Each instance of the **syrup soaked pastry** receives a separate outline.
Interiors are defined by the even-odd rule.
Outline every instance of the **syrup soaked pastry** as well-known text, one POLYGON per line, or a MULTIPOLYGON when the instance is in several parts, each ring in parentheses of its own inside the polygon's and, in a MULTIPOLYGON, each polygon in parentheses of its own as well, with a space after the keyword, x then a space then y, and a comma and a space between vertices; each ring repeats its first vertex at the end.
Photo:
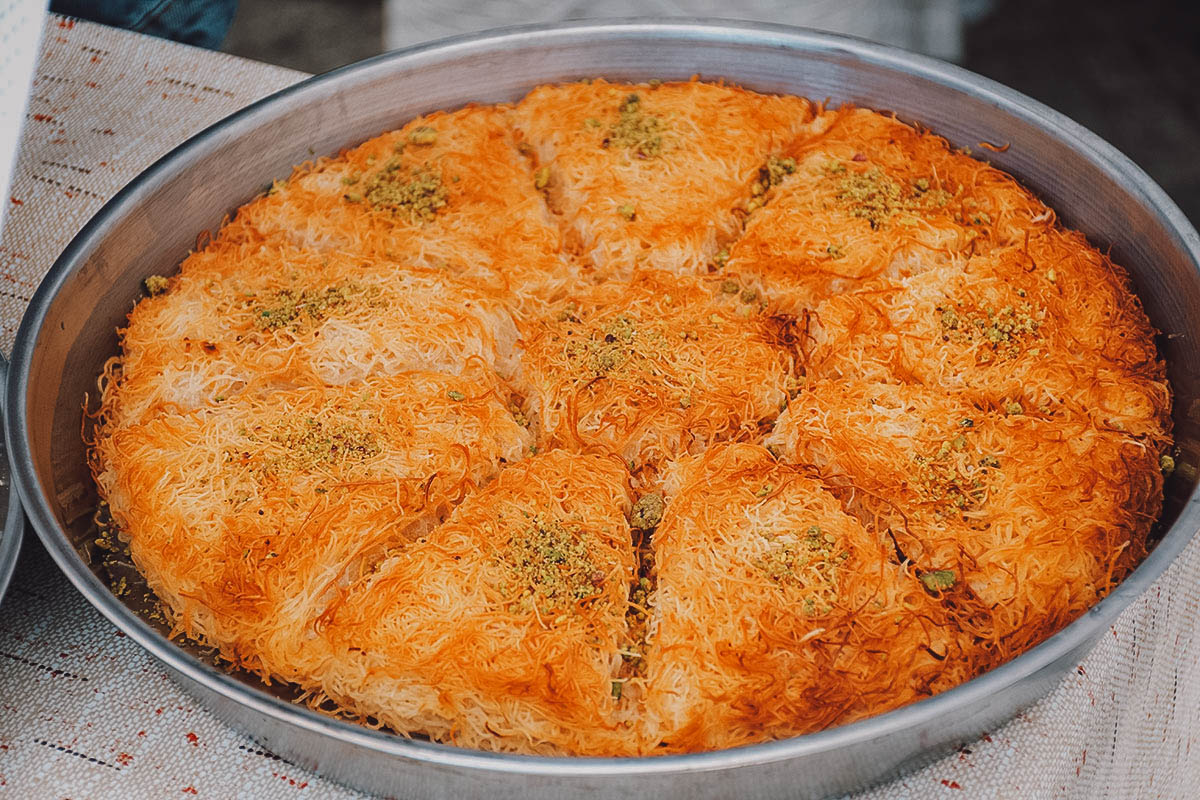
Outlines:
POLYGON ((733 87, 693 82, 638 86, 597 82, 538 87, 517 106, 517 120, 543 163, 549 196, 568 222, 568 240, 600 276, 628 277, 634 268, 658 268, 699 274, 738 231, 748 202, 795 165, 779 153, 813 118, 813 106, 802 98, 758 94, 733 87))
POLYGON ((653 539, 658 568, 650 644, 647 652, 646 705, 651 731, 664 751, 682 752, 743 744, 818 730, 912 702, 970 677, 962 670, 964 646, 970 646, 960 631, 948 629, 949 614, 925 589, 910 566, 895 563, 890 546, 846 513, 825 486, 802 469, 779 462, 762 446, 738 443, 717 446, 698 457, 683 457, 671 465, 666 483, 666 509, 653 539))
POLYGON ((137 306, 123 335, 124 355, 111 361, 108 369, 122 373, 123 380, 115 381, 109 404, 111 423, 120 425, 144 421, 165 410, 185 412, 227 400, 242 393, 260 394, 301 386, 334 386, 415 370, 512 376, 517 366, 516 328, 506 302, 442 271, 350 257, 342 253, 320 254, 276 243, 248 246, 234 256, 207 250, 189 256, 180 275, 155 285, 160 291, 137 306))
POLYGON ((323 691, 343 708, 374 716, 400 731, 415 730, 468 747, 525 752, 597 754, 634 753, 637 741, 614 680, 627 640, 626 610, 636 564, 626 515, 631 505, 628 476, 620 459, 555 451, 530 458, 502 472, 494 483, 463 501, 444 525, 390 558, 349 587, 330 612, 322 637, 332 656, 313 669, 323 691))
POLYGON ((555 225, 539 191, 535 171, 512 124, 512 111, 502 106, 471 106, 454 112, 439 112, 416 119, 397 131, 386 133, 334 158, 303 165, 286 181, 275 184, 266 195, 241 208, 221 238, 231 242, 284 241, 317 253, 340 252, 445 270, 501 292, 518 306, 535 308, 561 291, 571 275, 569 263, 563 258, 560 229, 555 225))
POLYGON ((434 112, 333 156, 307 163, 244 206, 170 276, 151 276, 99 381, 101 401, 83 428, 108 530, 127 545, 174 631, 214 647, 231 665, 293 684, 312 705, 405 735, 500 752, 618 756, 711 750, 803 734, 895 708, 955 686, 1021 653, 1088 611, 1144 557, 1170 460, 1170 391, 1147 318, 1124 272, 1009 176, 934 135, 884 114, 698 81, 627 84, 596 80, 535 88, 518 103, 434 112))
POLYGON ((151 587, 172 613, 176 630, 218 646, 224 658, 269 677, 303 681, 311 629, 341 591, 391 550, 406 546, 446 517, 457 502, 529 451, 533 437, 513 418, 494 390, 459 377, 430 373, 407 373, 348 386, 315 387, 276 392, 264 398, 247 395, 185 414, 165 413, 143 424, 101 433, 93 451, 93 469, 113 520, 151 587))
POLYGON ((852 512, 896 546, 940 590, 955 590, 955 605, 968 619, 972 630, 1008 655, 1042 640, 1093 605, 1145 555, 1148 524, 1159 513, 1163 486, 1157 448, 1134 435, 1098 426, 1092 419, 1063 412, 1047 415, 1013 401, 1000 406, 977 406, 959 397, 913 385, 818 381, 793 400, 768 441, 790 460, 815 466, 852 512))
POLYGON ((770 315, 756 299, 726 300, 704 280, 647 270, 628 283, 613 282, 576 295, 525 327, 521 377, 515 382, 549 444, 575 449, 602 448, 637 464, 656 464, 676 453, 698 450, 717 440, 758 435, 759 427, 777 416, 796 366, 791 317, 770 315))

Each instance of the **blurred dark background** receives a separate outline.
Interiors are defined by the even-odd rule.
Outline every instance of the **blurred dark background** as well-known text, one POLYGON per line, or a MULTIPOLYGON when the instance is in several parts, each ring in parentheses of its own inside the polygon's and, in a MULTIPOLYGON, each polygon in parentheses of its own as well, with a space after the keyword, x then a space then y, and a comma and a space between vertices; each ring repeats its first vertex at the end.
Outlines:
POLYGON ((509 24, 595 16, 691 14, 766 19, 865 36, 951 60, 1045 102, 1107 139, 1145 169, 1175 200, 1196 224, 1200 219, 1200 63, 1200 3, 1162 0, 765 0, 734 6, 707 0, 594 0, 307 0, 241 0, 223 49, 231 53, 310 72, 321 72, 389 49, 451 34, 509 24))

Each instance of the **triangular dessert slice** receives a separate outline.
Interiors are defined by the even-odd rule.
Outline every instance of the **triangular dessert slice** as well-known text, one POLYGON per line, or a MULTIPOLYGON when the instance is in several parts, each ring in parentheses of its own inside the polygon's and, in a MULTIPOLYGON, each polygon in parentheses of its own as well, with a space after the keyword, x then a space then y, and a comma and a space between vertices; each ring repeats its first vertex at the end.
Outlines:
POLYGON ((93 453, 93 473, 116 526, 150 586, 171 610, 177 631, 207 640, 232 662, 270 677, 300 680, 307 674, 315 626, 342 591, 392 549, 402 548, 444 519, 453 503, 492 478, 505 464, 526 456, 533 442, 528 430, 518 425, 491 387, 458 377, 429 373, 408 373, 351 385, 276 392, 264 397, 245 396, 187 414, 165 414, 147 423, 115 431, 100 429, 93 453))
POLYGON ((225 238, 253 241, 267 238, 323 253, 340 252, 442 269, 510 294, 519 306, 536 305, 560 292, 569 276, 568 264, 561 255, 561 237, 538 189, 535 173, 510 124, 511 110, 503 106, 470 106, 457 111, 430 114, 335 157, 304 166, 265 195, 239 209, 236 217, 219 235, 225 238))
POLYGON ((823 485, 801 469, 781 463, 761 446, 742 443, 716 446, 699 457, 685 457, 671 466, 666 484, 666 509, 653 537, 658 583, 651 597, 651 636, 646 658, 647 743, 669 753, 730 747, 814 731, 901 706, 971 677, 961 656, 960 634, 945 628, 946 615, 907 566, 896 563, 890 543, 864 530, 823 485))
POLYGON ((644 271, 628 283, 614 282, 582 291, 524 325, 521 373, 515 382, 548 445, 577 449, 598 448, 617 453, 640 469, 645 463, 655 464, 679 452, 694 451, 721 439, 755 435, 775 417, 786 398, 786 388, 796 368, 797 337, 791 317, 767 315, 756 295, 723 294, 711 281, 659 271, 644 271))
POLYGON ((628 277, 636 266, 700 273, 723 245, 740 230, 740 214, 768 161, 813 118, 812 104, 801 98, 761 94, 731 86, 693 82, 628 85, 596 80, 534 89, 517 107, 517 120, 544 167, 551 204, 562 213, 569 230, 568 242, 596 268, 599 277, 628 277))
POLYGON ((1053 214, 1008 176, 986 164, 950 150, 944 140, 873 111, 845 108, 826 112, 813 123, 814 134, 799 138, 787 154, 796 167, 767 192, 748 218, 744 234, 729 249, 725 271, 728 277, 750 283, 794 315, 811 308, 830 295, 852 290, 869 281, 896 280, 997 245, 1018 243, 1029 229, 1053 225, 1053 214))
POLYGON ((1103 597, 1145 554, 1146 538, 1162 499, 1161 453, 1135 436, 1099 426, 1088 416, 1026 409, 1018 401, 980 407, 956 395, 914 385, 817 381, 793 398, 767 442, 790 460, 816 466, 857 516, 896 540, 899 549, 942 590, 951 591, 976 631, 1002 657, 1029 647, 1076 618, 1103 597))
POLYGON ((635 564, 627 518, 631 502, 628 475, 619 459, 555 451, 526 460, 503 471, 492 484, 459 504, 449 521, 351 586, 330 616, 322 635, 330 648, 328 658, 311 673, 329 698, 346 710, 374 718, 403 733, 420 733, 465 747, 522 752, 614 755, 633 752, 636 743, 614 681, 626 639, 626 613, 635 564))
POLYGON ((339 253, 317 254, 279 243, 265 243, 238 253, 207 250, 188 257, 178 277, 150 283, 156 293, 138 304, 122 332, 124 355, 109 368, 118 377, 105 387, 106 414, 112 425, 134 424, 165 412, 183 412, 224 402, 244 392, 255 394, 310 385, 343 385, 370 377, 423 369, 454 374, 497 374, 510 377, 515 372, 517 331, 506 303, 491 293, 441 271, 393 264, 339 253))

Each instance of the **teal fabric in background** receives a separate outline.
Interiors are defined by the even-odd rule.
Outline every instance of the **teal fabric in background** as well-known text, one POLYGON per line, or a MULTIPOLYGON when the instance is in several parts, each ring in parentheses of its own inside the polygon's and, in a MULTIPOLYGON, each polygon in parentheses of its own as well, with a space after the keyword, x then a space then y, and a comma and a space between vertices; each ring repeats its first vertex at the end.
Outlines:
POLYGON ((237 7, 237 0, 51 0, 50 7, 51 12, 80 18, 201 47, 215 49, 220 47, 230 26, 237 7))

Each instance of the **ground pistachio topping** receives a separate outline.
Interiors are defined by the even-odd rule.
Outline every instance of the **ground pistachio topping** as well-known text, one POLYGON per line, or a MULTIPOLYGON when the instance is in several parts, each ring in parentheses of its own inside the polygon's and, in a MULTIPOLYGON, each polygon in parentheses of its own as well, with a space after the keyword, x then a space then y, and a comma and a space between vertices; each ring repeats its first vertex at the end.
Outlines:
POLYGON ((955 573, 951 570, 934 570, 930 571, 925 571, 920 574, 920 580, 927 590, 934 592, 939 592, 948 590, 954 587, 956 580, 955 573))
POLYGON ((793 158, 785 157, 770 156, 761 172, 761 178, 767 189, 776 186, 782 182, 786 176, 793 174, 796 170, 797 164, 793 158))
POLYGON ((540 514, 529 518, 522 527, 513 534, 502 556, 508 579, 519 598, 516 603, 523 608, 536 608, 540 614, 549 614, 572 609, 580 602, 599 595, 604 585, 605 575, 591 555, 587 536, 577 524, 540 514))
POLYGON ((656 492, 641 496, 633 507, 630 517, 630 524, 633 529, 645 531, 655 529, 661 520, 664 509, 664 502, 662 496, 656 492))
POLYGON ((1026 345, 1033 340, 1041 338, 1040 330, 1041 324, 1039 312, 1030 303, 1022 302, 1015 306, 1007 305, 997 310, 990 307, 977 311, 969 312, 949 306, 937 306, 935 310, 939 316, 943 341, 957 342, 979 342, 989 351, 980 355, 980 363, 988 363, 995 357, 1008 359, 1016 357, 1026 351, 1026 345))
POLYGON ((634 156, 640 158, 653 158, 662 154, 664 147, 664 134, 666 127, 661 118, 647 114, 643 111, 640 96, 635 93, 627 96, 619 107, 618 121, 610 127, 601 143, 602 147, 614 146, 625 148, 634 156))
POLYGON ((162 293, 167 290, 169 282, 167 278, 159 275, 151 275, 146 278, 143 283, 144 288, 147 294, 154 296, 162 293))
POLYGON ((999 461, 994 456, 986 455, 974 462, 964 457, 968 448, 967 433, 974 429, 974 419, 960 419, 956 425, 956 432, 941 442, 929 455, 919 454, 912 456, 915 467, 912 473, 912 485, 922 501, 934 504, 940 513, 959 513, 978 508, 987 494, 986 481, 991 474, 990 470, 999 468, 999 461))
MULTIPOLYGON (((347 420, 329 420, 311 416, 300 419, 288 419, 267 433, 266 440, 281 447, 283 452, 268 459, 258 467, 260 472, 268 474, 314 471, 347 461, 362 463, 380 454, 382 449, 377 433, 365 425, 356 425, 347 420)), ((251 435, 250 439, 261 441, 258 436, 251 435)))
POLYGON ((415 145, 431 145, 437 142, 438 135, 438 131, 434 128, 430 126, 418 126, 409 133, 408 138, 408 142, 415 145))
POLYGON ((448 193, 443 184, 442 177, 431 170, 428 165, 412 168, 406 168, 398 157, 393 157, 377 172, 366 179, 361 193, 349 193, 344 196, 350 202, 366 202, 375 208, 389 210, 414 222, 427 221, 448 204, 448 193))
MULTIPOLYGON (((661 335, 653 331, 642 330, 637 319, 623 314, 591 327, 585 336, 573 336, 566 342, 564 353, 568 361, 577 364, 596 377, 604 376, 623 371, 631 365, 653 360, 661 356, 665 344, 661 335)), ((566 321, 571 324, 575 319, 571 318, 566 321)))
POLYGON ((816 590, 818 594, 807 597, 802 605, 805 615, 829 613, 837 596, 837 567, 850 557, 850 552, 841 547, 837 536, 822 529, 820 525, 812 525, 803 531, 763 532, 770 544, 766 552, 752 563, 775 583, 796 585, 816 590))
POLYGON ((324 319, 336 310, 361 297, 371 301, 376 300, 382 292, 377 286, 364 287, 352 282, 343 282, 322 290, 302 289, 286 289, 277 291, 264 298, 253 297, 248 304, 254 311, 254 323, 259 330, 270 331, 289 326, 295 329, 324 319))
POLYGON ((848 172, 843 164, 837 162, 824 168, 827 176, 837 176, 836 197, 849 211, 852 216, 867 220, 873 230, 886 225, 897 214, 911 214, 943 207, 950 201, 952 194, 942 189, 931 189, 928 179, 920 178, 905 186, 899 181, 887 175, 878 167, 872 167, 862 172, 848 172))

